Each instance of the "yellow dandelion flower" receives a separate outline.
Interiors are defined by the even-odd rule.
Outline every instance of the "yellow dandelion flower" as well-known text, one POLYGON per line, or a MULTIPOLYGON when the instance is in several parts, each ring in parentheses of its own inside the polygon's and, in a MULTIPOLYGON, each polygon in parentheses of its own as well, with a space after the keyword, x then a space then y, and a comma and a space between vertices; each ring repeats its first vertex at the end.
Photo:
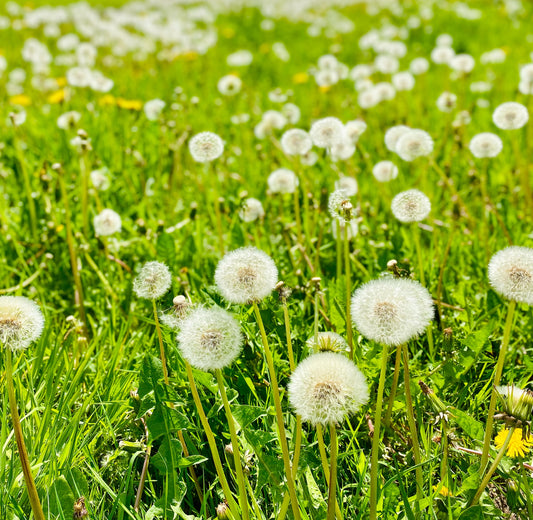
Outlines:
POLYGON ((58 104, 62 102, 66 99, 66 93, 64 89, 63 89, 56 91, 51 94, 47 97, 47 101, 52 104, 58 104))
POLYGON ((59 78, 55 78, 56 82, 59 88, 64 87, 67 85, 67 81, 66 77, 57 77, 59 78))
POLYGON ((19 94, 21 95, 16 95, 9 98, 9 103, 13 105, 24 106, 29 106, 33 103, 32 102, 30 97, 24 94, 19 94))
POLYGON ((141 110, 143 106, 143 102, 139 100, 129 100, 122 98, 117 98, 116 101, 117 106, 124 109, 133 110, 137 110, 137 111, 141 110))
POLYGON ((438 491, 439 494, 444 497, 452 497, 453 495, 452 493, 446 486, 442 485, 434 485, 433 488, 434 491, 438 491))
POLYGON ((106 94, 99 99, 99 105, 102 106, 108 106, 115 105, 116 103, 115 97, 109 94, 106 94))
POLYGON ((300 72, 293 75, 292 81, 296 84, 302 84, 307 82, 309 78, 308 74, 304 72, 300 72))
MULTIPOLYGON (((531 446, 533 446, 533 438, 529 435, 523 439, 522 436, 522 429, 516 428, 513 433, 509 444, 507 450, 506 454, 512 458, 524 457, 529 451, 531 446)), ((502 448, 509 432, 509 429, 503 428, 498 434, 495 439, 495 445, 498 450, 502 448)))

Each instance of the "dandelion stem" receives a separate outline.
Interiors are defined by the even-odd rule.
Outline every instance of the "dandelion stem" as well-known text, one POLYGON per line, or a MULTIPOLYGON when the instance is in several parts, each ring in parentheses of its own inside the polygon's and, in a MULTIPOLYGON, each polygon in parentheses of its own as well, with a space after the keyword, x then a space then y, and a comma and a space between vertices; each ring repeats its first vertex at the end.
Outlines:
POLYGON ((216 445, 216 442, 201 402, 200 397, 195 382, 191 366, 185 359, 184 361, 186 370, 194 401, 203 427, 205 432, 213 459, 218 477, 225 496, 228 502, 229 507, 235 519, 240 518, 237 505, 232 494, 227 481, 216 445))
POLYGON ((249 519, 249 509, 244 475, 241 461, 239 443, 237 435, 233 416, 231 410, 230 404, 228 400, 225 388, 225 383, 220 369, 216 369, 215 374, 220 394, 222 399, 229 428, 232 447, 239 491, 239 503, 242 513, 242 518, 245 520, 249 519))
MULTIPOLYGON (((325 445, 323 434, 322 426, 319 422, 316 427, 318 442, 319 451, 321 459, 322 466, 328 488, 329 489, 330 484, 331 470, 328 462, 325 445)), ((335 510, 338 518, 342 520, 342 513, 335 499, 335 510)), ((328 506, 328 515, 329 513, 329 504, 328 506)))
POLYGON ((298 242, 303 245, 302 234, 302 227, 301 216, 299 196, 299 191, 300 190, 296 189, 293 194, 294 203, 295 217, 297 234, 298 242))
POLYGON ((480 474, 483 474, 488 464, 488 460, 489 452, 493 429, 493 422, 497 399, 497 392, 495 388, 500 382, 504 363, 509 343, 515 308, 517 303, 513 300, 509 302, 503 337, 497 362, 494 377, 492 390, 487 419, 484 441, 480 466, 480 474))
POLYGON ((351 319, 351 286, 350 263, 349 238, 349 229, 348 222, 345 222, 344 231, 344 253, 345 261, 346 305, 346 328, 347 340, 350 350, 350 359, 353 360, 354 356, 352 322, 351 319))
POLYGON ((391 424, 392 411, 396 395, 399 377, 401 361, 402 350, 401 346, 397 346, 396 350, 395 363, 393 378, 392 384, 389 397, 389 401, 387 411, 383 422, 387 426, 391 424))
POLYGON ((87 152, 83 151, 80 157, 81 192, 82 214, 83 233, 86 239, 90 238, 89 237, 89 226, 88 205, 89 175, 87 161, 87 152))
POLYGON ((402 348, 403 352, 404 376, 405 395, 406 401, 407 415, 413 448, 413 454, 416 466, 415 475, 416 473, 417 489, 416 493, 418 502, 423 499, 423 481, 422 468, 420 467, 421 459, 420 450, 416 425, 410 387, 409 360, 409 356, 407 344, 403 344, 402 348))
POLYGON ((335 520, 336 492, 337 470, 337 464, 338 444, 336 428, 335 424, 331 423, 330 426, 330 442, 331 446, 330 455, 330 474, 329 483, 328 506, 327 520, 335 520))
POLYGON ((277 419, 278 430, 288 488, 290 496, 293 513, 296 520, 300 520, 301 517, 298 505, 294 481, 292 474, 287 441, 283 418, 283 414, 282 410, 278 384, 273 361, 272 354, 269 347, 266 333, 258 305, 254 300, 253 305, 254 311, 261 335, 269 373, 277 419))
POLYGON ((488 484, 492 476, 496 470, 506 451, 516 427, 512 426, 509 431, 506 438, 493 463, 490 467, 483 479, 470 505, 475 505, 479 500, 485 488, 488 484))
POLYGON ((383 396, 386 376, 388 353, 388 346, 383 346, 381 361, 381 367, 376 405, 376 409, 374 423, 374 430, 372 440, 371 467, 370 484, 370 520, 377 520, 377 505, 378 483, 378 463, 381 419, 383 396))
POLYGON ((6 356, 5 355, 6 364, 5 369, 9 400, 14 432, 21 462, 24 477, 31 507, 35 520, 45 520, 45 518, 34 481, 21 427, 13 381, 12 355, 11 348, 5 348, 6 356))
POLYGON ((532 495, 525 469, 525 464, 521 463, 521 472, 522 480, 525 490, 526 501, 526 505, 528 512, 528 517, 532 520, 533 516, 532 495))
POLYGON ((336 234, 337 238, 336 243, 336 280, 340 280, 342 273, 342 230, 340 220, 337 218, 335 223, 336 229, 336 234))

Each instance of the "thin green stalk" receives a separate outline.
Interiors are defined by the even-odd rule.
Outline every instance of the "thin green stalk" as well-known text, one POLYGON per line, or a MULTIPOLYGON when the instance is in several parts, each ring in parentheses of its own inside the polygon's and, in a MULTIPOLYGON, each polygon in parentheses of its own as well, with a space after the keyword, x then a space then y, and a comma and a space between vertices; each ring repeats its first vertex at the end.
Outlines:
POLYGON ((231 512, 235 519, 240 518, 239 510, 228 484, 217 448, 215 439, 204 410, 201 401, 195 382, 191 366, 185 359, 184 362, 194 402, 207 438, 219 480, 231 512))
POLYGON ((378 465, 381 419, 383 398, 386 376, 388 353, 388 346, 384 345, 382 350, 381 367, 376 405, 376 410, 374 422, 374 428, 372 440, 371 465, 370 484, 370 520, 377 520, 377 506, 378 484, 378 465))
POLYGON ((31 507, 35 520, 45 520, 45 518, 34 481, 21 427, 13 381, 12 354, 11 349, 8 347, 4 349, 6 353, 5 358, 5 369, 11 415, 12 419, 14 432, 16 440, 26 486, 31 507))
POLYGON ((489 450, 492 437, 494 416, 497 400, 497 392, 495 388, 500 382, 504 363, 509 343, 515 308, 516 308, 516 302, 512 300, 509 304, 508 308, 503 337, 497 362, 494 376, 493 385, 489 407, 485 432, 484 441, 480 465, 480 474, 483 474, 488 463, 489 450))
POLYGON ((331 423, 330 426, 330 442, 331 446, 330 453, 330 474, 329 483, 328 506, 327 520, 335 520, 336 492, 337 470, 337 464, 338 444, 336 428, 335 424, 331 423))
MULTIPOLYGON (((327 457, 324 439, 323 434, 322 426, 319 422, 316 427, 318 442, 319 451, 323 470, 328 488, 329 490, 331 472, 327 457)), ((335 510, 338 518, 342 520, 342 514, 338 505, 337 501, 335 499, 335 510)), ((328 510, 329 512, 329 505, 328 510)))
POLYGON ((346 328, 347 340, 350 350, 349 356, 352 361, 354 357, 353 336, 351 314, 351 285, 349 239, 349 229, 348 222, 345 222, 344 231, 344 249, 345 267, 346 311, 346 328))
POLYGON ((488 484, 493 475, 497 468, 507 449, 512 437, 516 427, 512 426, 509 431, 506 438, 493 463, 487 472, 480 485, 470 505, 475 505, 479 500, 485 488, 488 484))
POLYGON ((296 189, 293 194, 295 214, 296 227, 297 233, 298 243, 303 245, 302 234, 302 229, 301 216, 299 196, 299 191, 300 190, 296 189))
POLYGON ((423 496, 423 474, 422 474, 420 450, 416 425, 410 387, 409 360, 409 356, 407 344, 403 344, 402 348, 403 350, 404 378, 405 393, 407 414, 413 449, 413 454, 415 462, 417 466, 415 472, 416 476, 417 488, 416 492, 418 501, 422 500, 423 496))
POLYGON ((254 311, 261 335, 269 373, 277 419, 277 423, 284 465, 288 488, 290 496, 293 513, 295 520, 300 520, 301 517, 296 495, 295 485, 292 473, 284 422, 278 384, 272 356, 263 322, 261 316, 259 308, 254 300, 253 305, 254 311))
POLYGON ((387 411, 383 422, 387 426, 391 424, 391 419, 392 411, 396 395, 398 384, 401 362, 401 358, 402 350, 400 344, 396 349, 395 364, 392 384, 389 399, 387 411))
POLYGON ((341 279, 342 273, 342 230, 341 226, 340 219, 336 219, 335 225, 336 227, 336 277, 337 281, 341 279))
POLYGON ((285 298, 283 298, 282 303, 284 317, 284 321, 286 337, 287 346, 289 362, 291 373, 296 368, 294 354, 292 346, 292 342, 290 324, 290 320, 288 310, 287 302, 285 298))
POLYGON ((240 454, 239 441, 237 435, 233 416, 231 410, 230 404, 226 393, 224 380, 220 369, 216 369, 215 372, 220 395, 223 402, 225 412, 230 432, 230 436, 232 445, 239 492, 239 503, 242 513, 242 518, 245 520, 249 520, 249 509, 246 488, 245 481, 240 454))
POLYGON ((526 505, 528 513, 528 517, 533 520, 533 513, 532 496, 531 489, 529 485, 528 476, 525 470, 525 465, 521 462, 521 474, 522 480, 525 490, 526 501, 526 505))
POLYGON ((448 457, 449 453, 448 432, 448 428, 447 424, 446 419, 441 419, 442 437, 442 455, 440 473, 441 477, 441 481, 448 487, 448 457))
POLYGON ((87 162, 87 152, 83 151, 80 156, 81 192, 82 214, 83 233, 86 239, 90 238, 89 237, 89 213, 88 209, 89 205, 88 195, 89 189, 89 174, 87 162))
POLYGON ((101 271, 96 263, 92 258, 87 250, 85 253, 85 258, 87 262, 95 272, 109 294, 115 301, 118 297, 105 276, 101 271))

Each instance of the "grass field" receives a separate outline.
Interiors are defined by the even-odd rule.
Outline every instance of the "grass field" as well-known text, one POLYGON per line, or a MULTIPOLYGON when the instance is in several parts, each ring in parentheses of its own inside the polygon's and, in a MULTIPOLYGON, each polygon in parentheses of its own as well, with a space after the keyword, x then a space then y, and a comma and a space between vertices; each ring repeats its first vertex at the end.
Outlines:
POLYGON ((525 1, 410 2, 216 1, 64 2, 54 0, 2 5, 0 15, 0 246, 0 392, 0 520, 88 518, 92 520, 161 519, 434 519, 533 518, 530 421, 533 404, 532 381, 533 227, 533 122, 533 3, 525 1), (32 299, 45 316, 42 332, 36 310, 12 296, 32 299), (515 101, 512 114, 498 119, 497 107, 515 101), (243 247, 258 248, 245 250, 240 263, 225 254, 243 247), (165 263, 166 269, 147 274, 147 262, 165 263), (194 137, 203 131, 216 134, 196 147, 194 137), (395 141, 387 131, 401 124, 424 133, 398 129, 395 141), (288 142, 292 128, 302 128, 301 141, 288 142), (487 131, 494 135, 476 146, 471 139, 487 131), (413 188, 418 192, 401 202, 394 196, 413 188), (511 245, 506 257, 493 255, 511 245))

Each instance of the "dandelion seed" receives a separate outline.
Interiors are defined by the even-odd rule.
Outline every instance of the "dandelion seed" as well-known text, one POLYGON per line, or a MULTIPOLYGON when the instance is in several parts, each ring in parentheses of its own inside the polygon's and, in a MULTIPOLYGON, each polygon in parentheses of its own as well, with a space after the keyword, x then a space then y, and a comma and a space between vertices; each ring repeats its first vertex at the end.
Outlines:
POLYGON ((20 296, 0 296, 0 345, 13 351, 27 348, 30 344, 41 336, 44 326, 44 319, 41 310, 37 304, 28 298, 20 296))
POLYGON ((278 281, 278 270, 272 258, 262 251, 254 247, 245 247, 227 253, 219 262, 215 272, 215 282, 220 293, 228 302, 235 304, 245 304, 260 301, 269 295, 274 289, 278 281))
POLYGON ((395 217, 401 222, 408 223, 422 221, 428 216, 431 210, 431 203, 429 198, 422 192, 416 189, 411 189, 397 194, 392 201, 391 205, 391 209, 395 217))
POLYGON ((224 145, 222 139, 216 134, 212 132, 202 132, 192 137, 189 143, 189 150, 194 160, 201 163, 210 162, 220 157, 224 150, 224 145))
POLYGON ((152 300, 156 300, 165 294, 170 288, 172 281, 170 270, 165 264, 155 261, 145 263, 139 274, 134 281, 133 285, 133 289, 138 297, 152 300))
POLYGON ((121 231, 121 227, 122 223, 120 215, 111 209, 103 209, 99 214, 94 217, 93 223, 96 235, 101 236, 108 236, 121 231))
POLYGON ((182 320, 177 338, 179 348, 184 358, 195 368, 206 371, 221 369, 229 365, 237 358, 241 351, 243 342, 243 337, 240 329, 240 325, 233 315, 221 308, 205 308, 201 307, 192 311, 182 320))
POLYGON ((511 246, 497 252, 491 259, 488 266, 488 275, 490 283, 495 290, 509 300, 526 303, 529 305, 533 305, 533 249, 528 247, 515 246, 511 246))
POLYGON ((323 425, 338 424, 342 422, 346 415, 351 415, 358 411, 368 400, 368 387, 365 378, 356 365, 342 354, 331 352, 322 352, 310 356, 298 365, 292 375, 288 386, 289 402, 297 414, 301 416, 302 420, 310 423, 315 426, 319 424, 323 425))
POLYGON ((422 334, 429 325, 433 317, 434 311, 431 295, 419 282, 409 279, 382 278, 368 282, 355 291, 352 297, 351 313, 353 321, 360 333, 367 338, 386 345, 400 345, 422 334))

